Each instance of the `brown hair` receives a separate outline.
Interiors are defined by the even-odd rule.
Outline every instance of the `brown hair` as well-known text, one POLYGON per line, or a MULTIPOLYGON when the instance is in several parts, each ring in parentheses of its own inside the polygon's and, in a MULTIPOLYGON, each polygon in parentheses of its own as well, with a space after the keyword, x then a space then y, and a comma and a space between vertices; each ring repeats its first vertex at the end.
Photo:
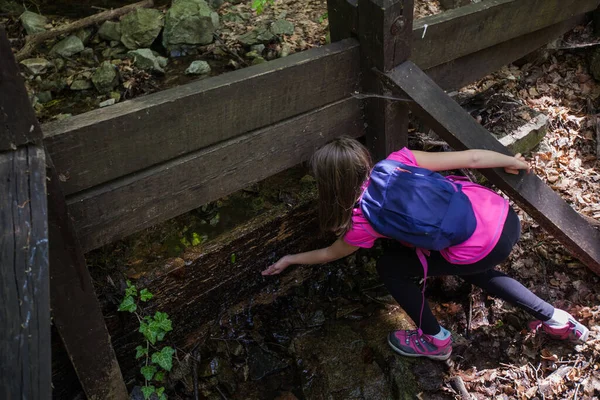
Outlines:
POLYGON ((317 183, 319 198, 319 212, 321 229, 325 231, 332 231, 339 236, 344 235, 351 227, 352 210, 361 193, 362 186, 369 176, 372 166, 372 162, 369 152, 361 143, 354 139, 343 137, 334 140, 321 148, 314 154, 311 160, 311 167, 317 183))

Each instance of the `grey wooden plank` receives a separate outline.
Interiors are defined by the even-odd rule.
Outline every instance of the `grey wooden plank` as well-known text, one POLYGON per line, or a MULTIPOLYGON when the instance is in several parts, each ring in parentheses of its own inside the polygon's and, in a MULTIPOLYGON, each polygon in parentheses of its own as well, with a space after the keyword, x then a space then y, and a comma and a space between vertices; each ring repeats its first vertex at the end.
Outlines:
POLYGON ((0 153, 0 302, 0 377, 0 397, 4 399, 51 399, 51 362, 48 257, 48 242, 44 152, 37 145, 24 145, 13 151, 0 153))
POLYGON ((171 218, 231 193, 253 183, 306 160, 315 149, 329 140, 340 135, 361 136, 363 132, 362 111, 358 100, 350 98, 210 147, 175 159, 124 178, 76 195, 69 199, 69 209, 73 217, 84 249, 91 250, 157 223, 171 218))
POLYGON ((44 125, 45 142, 61 178, 64 192, 68 195, 149 167, 308 111, 348 96, 357 87, 359 71, 358 44, 350 39, 326 46, 174 88, 75 116, 65 120, 44 125))
POLYGON ((503 42, 510 40, 596 9, 600 2, 596 0, 486 0, 481 2, 458 8, 436 15, 419 19, 415 23, 413 34, 413 44, 411 60, 421 68, 425 70, 503 42))
MULTIPOLYGON (((600 233, 596 230, 554 191, 535 175, 522 173, 517 176, 504 173, 501 169, 486 169, 481 171, 490 181, 517 203, 543 227, 547 230, 596 274, 600 274, 600 233)), ((510 154, 508 150, 468 114, 423 72, 410 61, 401 65, 382 77, 389 86, 414 100, 410 105, 413 112, 423 118, 426 123, 455 149, 485 149, 510 154)))

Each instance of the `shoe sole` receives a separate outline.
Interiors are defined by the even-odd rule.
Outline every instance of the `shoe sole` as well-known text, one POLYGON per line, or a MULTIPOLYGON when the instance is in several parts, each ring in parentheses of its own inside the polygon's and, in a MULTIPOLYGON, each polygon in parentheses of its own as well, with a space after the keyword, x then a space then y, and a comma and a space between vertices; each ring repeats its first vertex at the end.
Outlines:
POLYGON ((404 352, 400 349, 394 346, 388 338, 387 340, 390 347, 397 353, 404 356, 416 358, 421 357, 429 358, 430 359, 443 361, 448 360, 451 356, 452 352, 451 350, 448 354, 436 356, 437 355, 428 355, 420 354, 406 353, 404 352))

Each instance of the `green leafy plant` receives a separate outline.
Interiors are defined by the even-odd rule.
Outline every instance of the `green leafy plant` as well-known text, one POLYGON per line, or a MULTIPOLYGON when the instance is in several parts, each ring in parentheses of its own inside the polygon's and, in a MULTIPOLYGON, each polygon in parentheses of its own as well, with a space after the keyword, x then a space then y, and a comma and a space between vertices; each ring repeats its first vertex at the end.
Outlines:
POLYGON ((162 312, 157 312, 152 316, 143 316, 141 312, 140 302, 146 302, 153 298, 152 293, 146 289, 139 290, 129 281, 127 281, 127 287, 125 291, 125 295, 119 307, 118 311, 129 312, 135 314, 140 324, 139 331, 145 337, 145 346, 140 345, 136 347, 136 360, 145 357, 144 365, 141 367, 140 372, 144 378, 145 384, 141 389, 145 399, 148 400, 154 393, 159 400, 166 400, 165 388, 152 385, 150 383, 159 384, 164 381, 165 373, 171 371, 173 364, 173 357, 175 350, 169 346, 165 346, 161 348, 156 344, 164 340, 166 333, 172 331, 172 323, 167 314, 162 312))
POLYGON ((256 14, 261 14, 263 11, 265 6, 269 4, 270 5, 274 4, 274 0, 252 0, 252 6, 251 4, 252 9, 256 11, 258 13, 256 14))
POLYGON ((328 14, 326 11, 325 13, 321 15, 318 19, 318 21, 319 23, 323 23, 324 20, 328 19, 328 14))

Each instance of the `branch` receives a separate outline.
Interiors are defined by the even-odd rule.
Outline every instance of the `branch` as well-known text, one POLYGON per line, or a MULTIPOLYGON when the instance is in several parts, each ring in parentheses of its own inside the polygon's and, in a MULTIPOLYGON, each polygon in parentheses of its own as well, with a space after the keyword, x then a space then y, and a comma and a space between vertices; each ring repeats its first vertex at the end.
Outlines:
POLYGON ((153 0, 144 0, 137 3, 125 6, 117 9, 105 11, 82 19, 66 25, 47 31, 32 35, 26 37, 26 42, 23 48, 17 53, 15 57, 17 61, 21 61, 26 58, 43 42, 74 31, 128 14, 138 8, 151 8, 154 4, 153 0))

